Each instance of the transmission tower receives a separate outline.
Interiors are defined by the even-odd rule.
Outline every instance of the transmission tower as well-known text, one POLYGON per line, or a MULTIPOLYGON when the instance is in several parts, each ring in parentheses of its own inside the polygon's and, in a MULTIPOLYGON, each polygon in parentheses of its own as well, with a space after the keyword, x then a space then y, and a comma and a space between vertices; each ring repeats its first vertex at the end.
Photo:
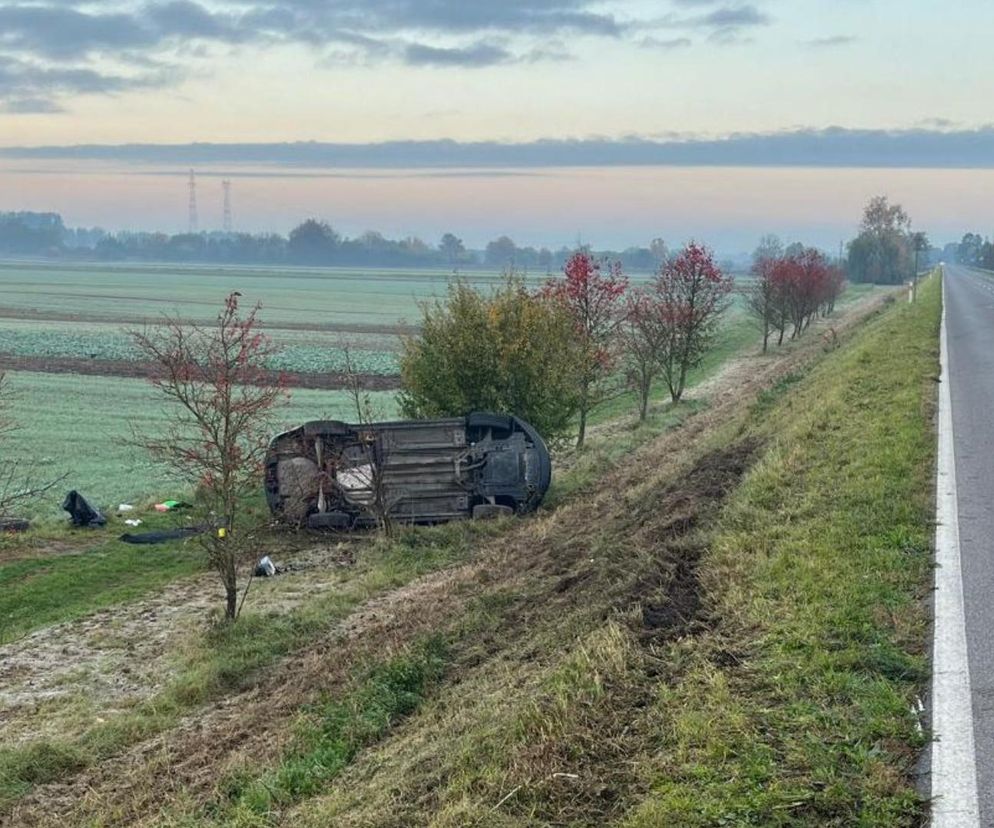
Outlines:
POLYGON ((223 198, 223 231, 226 233, 232 233, 231 192, 231 184, 230 180, 222 180, 223 198))
POLYGON ((196 183, 194 170, 190 168, 188 186, 189 192, 188 215, 188 231, 192 234, 198 232, 199 227, 197 206, 196 193, 196 183))

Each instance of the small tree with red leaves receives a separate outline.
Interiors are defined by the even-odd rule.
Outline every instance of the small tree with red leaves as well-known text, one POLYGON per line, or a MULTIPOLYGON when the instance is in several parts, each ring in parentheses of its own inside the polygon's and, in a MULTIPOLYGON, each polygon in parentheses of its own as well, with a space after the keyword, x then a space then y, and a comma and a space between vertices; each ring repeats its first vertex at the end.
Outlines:
MULTIPOLYGON (((245 498, 260 489, 264 460, 271 436, 275 409, 288 398, 283 376, 274 375, 267 363, 276 352, 270 339, 259 331, 258 305, 244 316, 239 308, 239 292, 230 293, 213 326, 200 326, 169 318, 154 329, 132 332, 133 341, 152 366, 151 383, 168 407, 170 423, 161 436, 139 435, 139 439, 157 461, 161 461, 197 489, 197 506, 207 514, 213 529, 201 537, 210 563, 222 580, 226 594, 225 617, 232 622, 240 611, 237 592, 239 563, 249 546, 249 533, 243 525, 245 498)), ((254 571, 255 555, 249 562, 254 571)))
POLYGON ((713 345, 720 317, 728 305, 728 298, 733 286, 733 278, 725 275, 715 263, 712 252, 705 246, 691 242, 675 257, 664 264, 651 287, 652 301, 658 305, 661 323, 665 332, 660 351, 660 369, 669 389, 673 402, 679 402, 685 389, 688 371, 698 365, 713 345))
POLYGON ((579 423, 577 448, 584 444, 587 421, 590 411, 610 394, 605 384, 612 375, 616 362, 615 335, 624 318, 623 303, 629 280, 622 273, 620 262, 602 264, 587 252, 580 251, 573 254, 565 264, 563 278, 550 279, 543 288, 543 296, 560 305, 572 321, 576 333, 577 389, 579 423))
POLYGON ((787 257, 789 296, 790 318, 793 325, 792 338, 800 336, 826 301, 831 290, 829 265, 823 254, 812 248, 804 248, 797 254, 787 257))
POLYGON ((770 334, 775 331, 779 332, 778 345, 782 344, 786 329, 792 327, 792 339, 800 336, 818 313, 827 316, 834 311, 836 301, 845 288, 845 277, 841 269, 830 265, 824 255, 815 249, 798 246, 792 253, 758 257, 753 267, 754 281, 746 288, 746 307, 760 322, 764 331, 763 351, 766 352, 770 334))
POLYGON ((662 359, 665 354, 669 331, 666 322, 664 309, 652 293, 641 289, 635 289, 627 296, 625 317, 619 331, 628 383, 638 396, 639 404, 639 421, 644 422, 647 418, 649 400, 653 383, 659 374, 662 359))
POLYGON ((782 257, 760 256, 753 264, 752 273, 755 278, 745 289, 746 309, 759 323, 763 332, 763 340, 762 353, 767 353, 770 335, 776 331, 782 340, 787 321, 787 294, 783 276, 782 257))
POLYGON ((778 335, 777 346, 782 345, 791 320, 793 296, 797 277, 797 264, 794 258, 787 256, 782 256, 771 263, 771 273, 773 305, 772 314, 772 324, 778 335))

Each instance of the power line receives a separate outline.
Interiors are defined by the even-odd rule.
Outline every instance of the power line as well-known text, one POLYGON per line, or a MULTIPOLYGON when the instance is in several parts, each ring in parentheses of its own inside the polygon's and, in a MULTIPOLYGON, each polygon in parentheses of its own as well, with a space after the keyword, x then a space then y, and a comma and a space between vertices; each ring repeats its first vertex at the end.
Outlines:
POLYGON ((232 233, 231 190, 231 184, 230 180, 222 180, 223 198, 223 231, 226 233, 232 233))
POLYGON ((188 186, 189 192, 188 215, 188 231, 192 234, 198 232, 199 228, 196 193, 196 183, 194 170, 190 168, 188 186))

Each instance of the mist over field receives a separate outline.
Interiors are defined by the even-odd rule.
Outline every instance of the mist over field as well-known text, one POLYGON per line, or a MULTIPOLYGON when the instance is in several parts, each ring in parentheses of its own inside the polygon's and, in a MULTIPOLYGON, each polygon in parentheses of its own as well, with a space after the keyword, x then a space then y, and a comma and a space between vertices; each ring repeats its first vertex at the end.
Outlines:
MULTIPOLYGON (((612 167, 431 170, 326 170, 228 164, 197 168, 200 228, 209 231, 222 229, 222 180, 231 180, 234 229, 244 233, 286 232, 309 216, 327 220, 339 233, 356 236, 372 228, 392 238, 417 236, 432 244, 449 231, 477 249, 503 234, 521 245, 558 247, 586 243, 598 249, 622 249, 660 237, 673 244, 693 238, 708 240, 723 256, 750 252, 762 234, 774 232, 787 239, 802 239, 831 251, 853 233, 861 208, 873 194, 884 192, 906 205, 919 222, 932 228, 937 241, 958 238, 964 226, 983 225, 994 185, 994 170, 783 167, 612 167)), ((60 212, 67 226, 98 227, 109 230, 184 232, 187 228, 187 168, 74 161, 0 160, 0 192, 10 209, 60 212)))

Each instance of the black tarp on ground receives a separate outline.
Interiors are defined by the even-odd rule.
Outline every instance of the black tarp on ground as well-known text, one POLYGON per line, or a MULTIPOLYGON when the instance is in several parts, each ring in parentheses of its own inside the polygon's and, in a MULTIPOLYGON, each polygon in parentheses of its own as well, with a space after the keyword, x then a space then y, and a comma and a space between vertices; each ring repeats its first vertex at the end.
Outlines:
POLYGON ((208 527, 199 526, 195 527, 187 527, 171 530, 154 531, 136 534, 128 533, 121 535, 119 539, 125 543, 136 544, 156 544, 197 535, 208 531, 208 527))
POLYGON ((75 490, 71 490, 65 497, 62 508, 69 513, 74 526, 86 527, 105 526, 106 518, 97 510, 90 506, 84 497, 75 490))

